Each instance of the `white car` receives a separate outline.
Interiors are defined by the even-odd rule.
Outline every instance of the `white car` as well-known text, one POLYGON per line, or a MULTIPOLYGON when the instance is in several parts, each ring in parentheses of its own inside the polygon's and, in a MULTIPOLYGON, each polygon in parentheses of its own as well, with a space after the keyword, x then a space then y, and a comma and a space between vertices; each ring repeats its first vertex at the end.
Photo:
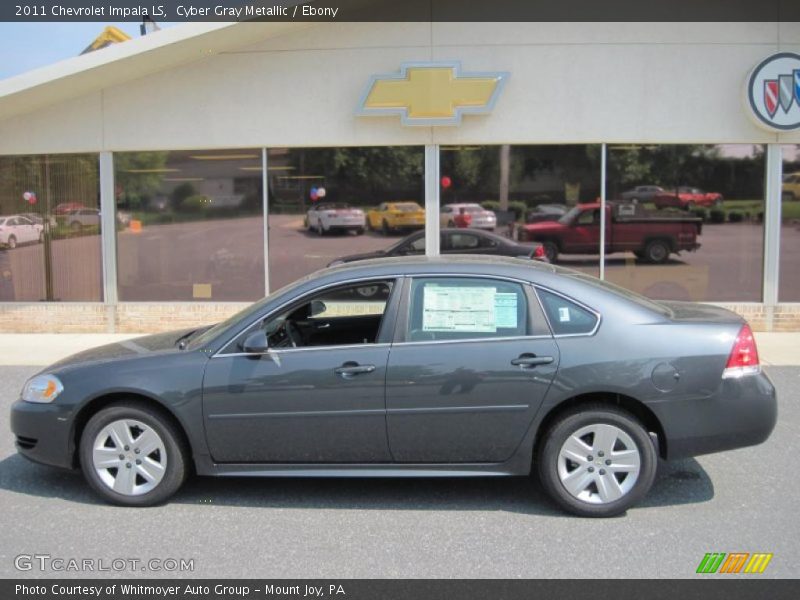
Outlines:
POLYGON ((35 223, 27 217, 20 215, 12 215, 10 216, 0 217, 0 245, 6 246, 10 249, 16 248, 19 243, 40 242, 43 240, 43 224, 35 223))
POLYGON ((100 226, 100 211, 96 209, 82 208, 69 211, 63 217, 66 224, 72 229, 77 231, 85 227, 96 226, 100 226))
POLYGON ((366 226, 365 213, 360 209, 351 207, 348 203, 321 203, 313 206, 307 211, 307 229, 321 235, 336 231, 342 231, 346 232, 353 231, 358 235, 364 234, 366 226))
POLYGON ((493 211, 485 209, 477 203, 453 203, 442 206, 440 214, 440 226, 450 228, 459 226, 457 216, 461 214, 462 210, 472 218, 468 227, 479 229, 494 230, 497 225, 497 220, 496 215, 493 211))

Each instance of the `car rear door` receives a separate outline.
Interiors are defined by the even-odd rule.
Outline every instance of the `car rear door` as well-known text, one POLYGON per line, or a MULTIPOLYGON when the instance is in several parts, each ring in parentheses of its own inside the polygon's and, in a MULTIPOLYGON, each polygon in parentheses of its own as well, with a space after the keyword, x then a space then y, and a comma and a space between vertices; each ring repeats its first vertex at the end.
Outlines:
POLYGON ((543 401, 558 368, 559 353, 538 302, 527 284, 494 277, 445 275, 412 278, 406 283, 386 375, 386 402, 389 445, 394 461, 405 463, 496 463, 508 459, 522 440, 543 401))

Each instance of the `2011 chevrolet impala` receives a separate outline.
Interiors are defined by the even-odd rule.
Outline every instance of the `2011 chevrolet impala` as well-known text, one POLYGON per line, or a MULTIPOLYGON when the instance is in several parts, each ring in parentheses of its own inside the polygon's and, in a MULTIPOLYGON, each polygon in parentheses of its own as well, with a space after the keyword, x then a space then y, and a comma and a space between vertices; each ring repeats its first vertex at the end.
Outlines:
POLYGON ((644 497, 653 483, 658 457, 670 459, 758 444, 769 437, 777 418, 775 389, 761 368, 750 328, 739 316, 718 307, 681 302, 655 302, 575 271, 513 258, 452 256, 371 260, 323 270, 286 287, 212 328, 141 337, 83 352, 56 363, 30 379, 12 409, 11 424, 20 454, 45 464, 82 469, 93 490, 112 503, 142 507, 164 501, 178 490, 188 473, 222 476, 527 476, 535 467, 549 495, 563 508, 579 515, 606 516, 620 513, 644 497))

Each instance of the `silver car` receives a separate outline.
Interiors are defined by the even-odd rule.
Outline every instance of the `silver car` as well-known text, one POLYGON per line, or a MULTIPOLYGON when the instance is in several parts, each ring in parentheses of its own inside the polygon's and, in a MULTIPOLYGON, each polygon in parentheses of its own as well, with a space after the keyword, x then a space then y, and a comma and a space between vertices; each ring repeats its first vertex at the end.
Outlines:
POLYGON ((494 230, 497 225, 497 220, 496 215, 493 211, 485 209, 477 203, 453 203, 442 206, 441 210, 440 219, 441 227, 455 227, 459 226, 457 216, 463 212, 469 215, 471 219, 469 227, 479 229, 494 230))

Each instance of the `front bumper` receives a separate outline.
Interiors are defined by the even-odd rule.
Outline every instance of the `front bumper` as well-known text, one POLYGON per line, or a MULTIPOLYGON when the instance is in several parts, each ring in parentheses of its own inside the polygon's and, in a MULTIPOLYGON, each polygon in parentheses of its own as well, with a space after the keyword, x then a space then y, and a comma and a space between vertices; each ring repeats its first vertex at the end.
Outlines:
POLYGON ((73 419, 71 410, 57 403, 41 404, 25 402, 19 399, 11 406, 10 424, 12 433, 16 436, 16 448, 21 455, 37 463, 64 468, 74 468, 74 446, 72 436, 73 419))
POLYGON ((665 432, 667 458, 672 459, 711 453, 759 444, 765 441, 774 429, 777 419, 777 400, 775 388, 764 372, 757 375, 733 379, 724 379, 717 390, 707 398, 672 399, 649 405, 658 418, 665 432))

